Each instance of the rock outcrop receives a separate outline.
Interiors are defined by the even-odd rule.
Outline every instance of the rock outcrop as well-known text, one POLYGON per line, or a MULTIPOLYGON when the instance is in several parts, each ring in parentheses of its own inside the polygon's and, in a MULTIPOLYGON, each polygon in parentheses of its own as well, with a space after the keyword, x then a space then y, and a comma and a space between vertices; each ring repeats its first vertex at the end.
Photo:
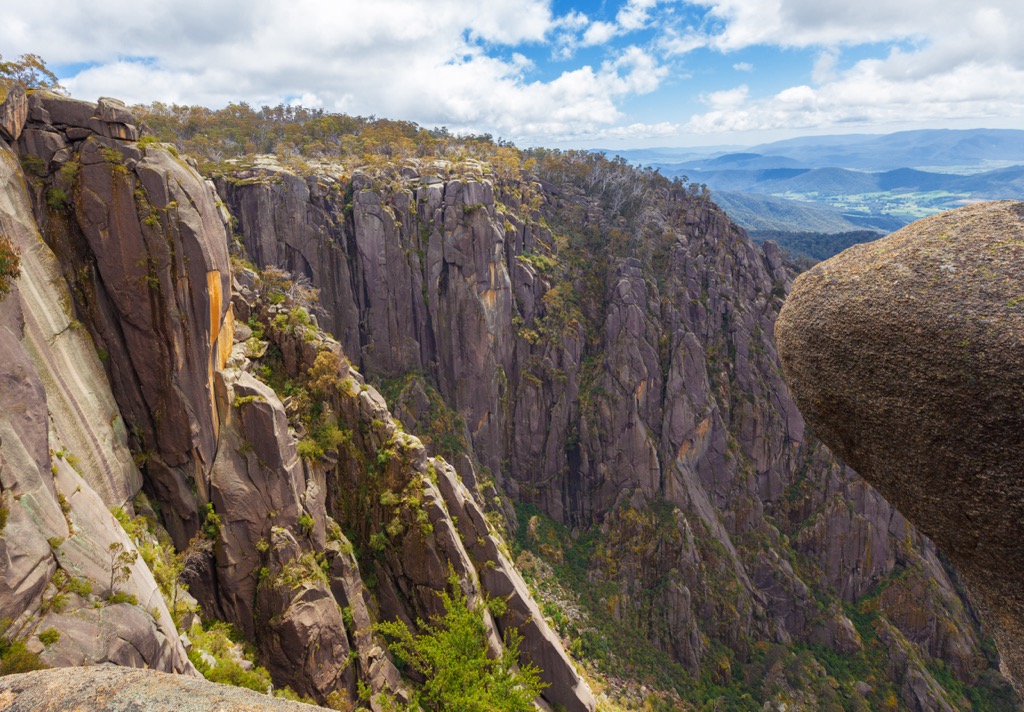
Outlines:
POLYGON ((0 138, 9 142, 16 141, 20 136, 28 116, 28 105, 27 96, 24 86, 19 82, 8 80, 0 80, 0 138))
POLYGON ((128 449, 127 434, 95 347, 84 327, 73 316, 71 298, 53 253, 40 237, 16 155, 0 143, 0 231, 21 253, 21 271, 16 290, 0 303, 0 494, 5 522, 0 540, 0 618, 7 622, 5 634, 27 640, 28 647, 50 665, 113 663, 195 674, 151 571, 138 559, 111 591, 111 545, 132 553, 136 549, 109 510, 126 505, 143 483, 128 449), (38 635, 51 628, 61 631, 59 640, 43 645, 38 635), (135 598, 136 605, 108 600, 115 592, 135 598))
POLYGON ((177 545, 182 549, 199 526, 198 504, 209 497, 204 487, 216 453, 219 418, 215 408, 213 372, 223 364, 231 344, 230 273, 227 256, 225 217, 218 210, 212 187, 165 146, 135 144, 138 133, 131 115, 122 103, 105 98, 95 105, 39 90, 29 97, 29 122, 18 142, 30 171, 50 180, 37 183, 37 218, 44 235, 57 254, 74 297, 77 317, 88 326, 97 347, 105 356, 112 388, 144 469, 149 490, 174 513, 165 522, 177 545))
POLYGON ((298 680, 292 686, 324 696, 326 689, 355 689, 355 679, 369 679, 375 690, 396 690, 397 673, 368 632, 372 618, 412 622, 444 613, 437 593, 448 588, 453 572, 466 594, 479 601, 482 594, 505 602, 506 612, 494 619, 487 613, 494 646, 500 647, 506 631, 514 627, 523 638, 521 654, 537 666, 548 687, 542 694, 550 703, 578 712, 595 709, 593 697, 539 611, 519 573, 501 550, 501 536, 489 526, 482 510, 448 462, 428 456, 419 438, 403 433, 381 397, 347 361, 338 343, 301 321, 296 312, 268 303, 244 287, 235 301, 240 315, 261 326, 269 344, 253 349, 253 340, 245 346, 250 353, 276 349, 281 375, 303 384, 307 396, 325 413, 334 413, 342 438, 319 457, 298 461, 293 440, 286 448, 275 445, 289 422, 274 392, 245 373, 225 372, 235 406, 242 416, 244 442, 248 442, 250 499, 242 506, 229 504, 225 478, 214 477, 218 511, 245 513, 244 523, 227 514, 222 531, 266 528, 265 572, 257 579, 250 551, 259 545, 235 546, 236 532, 225 536, 224 552, 233 551, 250 562, 246 577, 258 584, 257 638, 267 642, 267 660, 284 675, 300 669, 322 677, 333 668, 338 678, 322 682, 322 690, 298 680), (295 476, 280 477, 294 467, 306 472, 304 489, 290 497, 275 495, 282 482, 296 481, 295 476), (360 569, 376 582, 369 606, 360 569), (297 519, 302 511, 310 514, 301 537, 290 534, 304 529, 297 519), (348 553, 354 544, 366 553, 359 563, 348 553), (348 670, 337 662, 347 660, 351 649, 357 664, 348 670), (325 577, 313 559, 322 550, 325 577), (338 612, 348 608, 352 619, 346 626, 338 612))
POLYGON ((54 712, 71 709, 110 712, 125 710, 178 710, 182 712, 206 712, 213 709, 222 712, 312 712, 313 706, 274 698, 254 691, 152 671, 105 665, 90 668, 56 669, 0 677, 0 708, 8 712, 54 712))
POLYGON ((975 205, 923 219, 877 242, 854 247, 812 269, 797 280, 777 325, 780 355, 797 402, 816 433, 934 540, 953 561, 994 632, 1003 658, 1019 686, 1024 683, 1024 596, 1020 590, 1022 548, 1019 529, 1024 509, 1024 363, 1024 203, 1008 201, 975 205))

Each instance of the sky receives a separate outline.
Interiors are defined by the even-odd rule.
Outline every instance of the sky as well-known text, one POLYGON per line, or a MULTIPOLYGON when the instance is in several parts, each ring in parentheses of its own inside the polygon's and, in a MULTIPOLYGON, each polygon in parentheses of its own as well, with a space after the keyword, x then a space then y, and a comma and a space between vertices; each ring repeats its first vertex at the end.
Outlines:
POLYGON ((403 119, 456 132, 488 133, 523 146, 629 148, 659 146, 749 145, 798 135, 887 132, 918 128, 1024 128, 1024 3, 1019 0, 252 0, 89 0, 34 0, 6 10, 0 28, 0 53, 7 60, 28 52, 41 55, 73 96, 89 100, 108 95, 133 103, 161 102, 219 107, 238 101, 259 105, 296 104, 357 115, 403 119))

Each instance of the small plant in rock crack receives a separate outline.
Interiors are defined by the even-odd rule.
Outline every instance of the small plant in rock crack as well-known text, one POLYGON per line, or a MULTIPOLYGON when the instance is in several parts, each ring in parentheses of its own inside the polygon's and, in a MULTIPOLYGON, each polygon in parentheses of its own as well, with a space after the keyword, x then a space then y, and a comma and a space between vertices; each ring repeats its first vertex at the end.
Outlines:
POLYGON ((131 567, 138 558, 138 552, 135 550, 128 551, 121 542, 113 542, 108 547, 108 552, 110 556, 110 573, 109 596, 114 597, 116 584, 127 582, 131 575, 131 567))

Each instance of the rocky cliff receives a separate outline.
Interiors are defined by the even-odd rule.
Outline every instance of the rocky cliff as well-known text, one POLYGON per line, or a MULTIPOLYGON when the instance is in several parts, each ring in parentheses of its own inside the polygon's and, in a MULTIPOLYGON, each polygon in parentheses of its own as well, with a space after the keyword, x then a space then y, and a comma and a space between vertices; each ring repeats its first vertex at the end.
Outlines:
POLYGON ((197 674, 190 659, 206 673, 222 664, 177 631, 196 619, 187 602, 197 602, 204 616, 231 623, 252 644, 277 685, 307 699, 339 707, 364 696, 406 699, 408 688, 372 624, 383 619, 413 622, 446 613, 437 594, 454 582, 476 603, 486 595, 503 603, 485 615, 493 649, 500 650, 513 628, 522 637, 521 654, 539 667, 546 700, 568 710, 594 709, 594 700, 504 552, 505 545, 449 464, 429 457, 417 439, 400 431, 379 394, 351 368, 339 344, 315 328, 282 282, 244 271, 233 287, 225 213, 210 185, 170 147, 139 140, 132 115, 113 99, 91 104, 40 91, 7 95, 26 124, 10 132, 21 158, 3 144, 3 226, 23 260, 16 291, 2 303, 5 330, 3 452, 5 631, 51 666, 105 662, 197 674), (246 322, 235 330, 233 302, 246 322))
POLYGON ((52 665, 106 662, 228 679, 265 690, 268 683, 327 706, 400 703, 415 695, 423 674, 397 665, 374 623, 398 620, 417 630, 445 612, 440 593, 455 585, 481 613, 492 656, 519 633, 522 661, 540 668, 544 703, 570 710, 594 709, 596 701, 579 663, 610 705, 704 705, 938 709, 995 708, 1004 691, 975 616, 931 543, 809 434, 780 375, 772 330, 793 271, 773 244, 759 252, 699 188, 587 154, 523 153, 492 145, 475 159, 372 160, 358 171, 337 164, 289 169, 270 159, 207 168, 208 180, 172 146, 142 135, 132 112, 114 99, 90 103, 13 87, 0 102, 3 166, 0 226, 21 253, 21 275, 0 307, 0 350, 3 529, 0 604, 10 640, 52 665))
POLYGON ((195 674, 151 572, 140 559, 115 575, 111 548, 135 549, 108 509, 123 506, 138 492, 143 481, 128 449, 127 429, 88 331, 79 322, 57 258, 41 237, 17 155, 4 143, 0 147, 0 229, 21 253, 21 274, 14 291, 0 305, 3 357, 0 420, 0 466, 4 520, 0 616, 8 633, 28 640, 30 649, 42 652, 42 661, 54 665, 110 662, 195 674), (38 635, 53 628, 60 637, 44 647, 38 635), (135 599, 136 606, 117 600, 116 593, 135 599))
MULTIPOLYGON (((580 585, 532 580, 560 606, 583 606, 582 617, 558 626, 567 639, 618 638, 636 632, 663 655, 655 665, 680 665, 674 679, 733 684, 758 666, 767 646, 819 646, 821 661, 834 652, 886 667, 893 684, 842 687, 851 699, 865 692, 875 705, 892 693, 909 708, 969 705, 959 686, 976 684, 987 665, 976 620, 932 545, 874 490, 832 457, 809 433, 780 375, 773 338, 774 322, 793 273, 773 244, 759 251, 697 188, 675 185, 592 156, 541 155, 532 175, 494 171, 487 163, 408 160, 399 169, 295 173, 271 162, 224 170, 215 182, 237 222, 237 238, 253 261, 305 276, 320 292, 321 322, 340 339, 347 354, 391 397, 407 428, 456 459, 464 476, 491 483, 520 504, 519 542, 564 580, 574 575, 566 560, 583 558, 580 585), (547 520, 572 536, 537 536, 547 520)), ((814 677, 836 673, 809 666, 804 677, 781 687, 815 688, 814 677)), ((764 698, 789 699, 793 692, 752 686, 764 698)), ((583 652, 616 669, 616 653, 583 652)), ((508 514, 499 501, 487 501, 494 512, 508 514)))

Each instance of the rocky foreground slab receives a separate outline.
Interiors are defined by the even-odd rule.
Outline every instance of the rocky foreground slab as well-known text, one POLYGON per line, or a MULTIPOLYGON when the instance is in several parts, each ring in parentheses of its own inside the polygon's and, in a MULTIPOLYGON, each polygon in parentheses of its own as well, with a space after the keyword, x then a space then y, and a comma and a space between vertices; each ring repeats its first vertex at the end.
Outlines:
POLYGON ((61 710, 89 710, 95 712, 122 712, 142 710, 173 710, 177 712, 256 712, 261 711, 300 712, 317 708, 313 706, 279 699, 245 689, 227 686, 199 679, 147 670, 108 665, 83 668, 59 668, 0 677, 0 709, 4 712, 55 712, 61 710))

